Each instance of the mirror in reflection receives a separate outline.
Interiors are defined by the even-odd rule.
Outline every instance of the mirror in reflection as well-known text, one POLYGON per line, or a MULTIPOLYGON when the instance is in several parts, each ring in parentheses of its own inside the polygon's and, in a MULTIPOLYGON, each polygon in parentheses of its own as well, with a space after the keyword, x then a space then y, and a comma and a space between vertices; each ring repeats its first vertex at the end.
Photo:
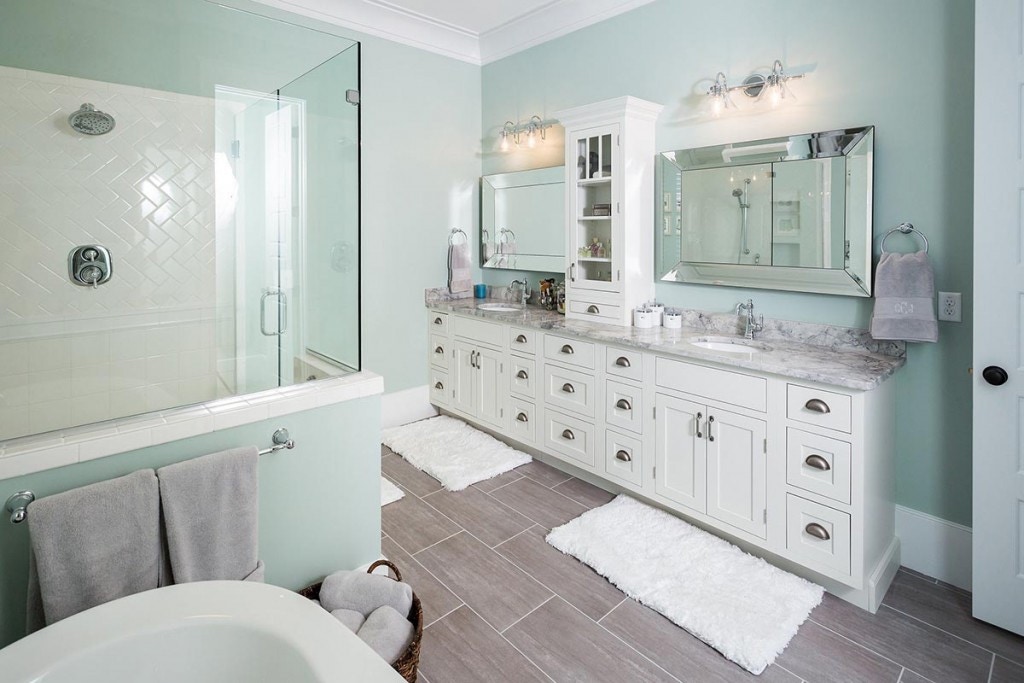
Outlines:
POLYGON ((560 271, 564 268, 565 232, 564 166, 554 167, 490 175, 481 178, 481 224, 480 247, 482 267, 515 270, 544 271, 560 271))

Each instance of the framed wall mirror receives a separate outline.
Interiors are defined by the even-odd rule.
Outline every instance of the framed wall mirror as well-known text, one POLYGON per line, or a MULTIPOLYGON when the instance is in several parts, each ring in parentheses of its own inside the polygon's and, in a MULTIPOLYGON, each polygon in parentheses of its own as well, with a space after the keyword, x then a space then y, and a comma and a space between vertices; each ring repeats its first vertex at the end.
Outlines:
POLYGON ((869 297, 872 291, 872 211, 873 127, 869 126, 661 153, 656 158, 656 267, 660 280, 869 297))
POLYGON ((564 166, 553 167, 490 175, 481 178, 481 219, 480 250, 482 267, 513 270, 561 272, 565 266, 565 215, 564 166))

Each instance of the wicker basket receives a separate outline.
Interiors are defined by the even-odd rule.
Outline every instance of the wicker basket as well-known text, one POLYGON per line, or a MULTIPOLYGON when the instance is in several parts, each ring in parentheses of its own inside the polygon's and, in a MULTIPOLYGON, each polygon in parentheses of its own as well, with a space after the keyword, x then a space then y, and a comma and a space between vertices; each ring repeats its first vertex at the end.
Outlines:
MULTIPOLYGON (((423 617, 422 608, 419 598, 413 593, 412 604, 408 618, 414 628, 413 639, 406 650, 391 666, 409 683, 416 683, 423 626, 423 617)), ((392 563, 386 560, 379 560, 370 565, 367 572, 372 574, 375 569, 381 566, 386 566, 393 572, 397 581, 401 581, 402 577, 398 568, 392 563)), ((317 599, 319 595, 322 581, 299 591, 299 594, 308 599, 317 599)))

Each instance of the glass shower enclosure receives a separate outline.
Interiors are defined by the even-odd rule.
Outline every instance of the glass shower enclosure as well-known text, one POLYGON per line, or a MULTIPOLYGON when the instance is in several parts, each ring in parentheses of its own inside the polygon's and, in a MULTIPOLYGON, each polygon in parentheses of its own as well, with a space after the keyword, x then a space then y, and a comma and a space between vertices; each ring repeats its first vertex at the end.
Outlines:
POLYGON ((0 124, 0 429, 0 441, 344 374, 360 368, 359 291, 359 44, 342 37, 201 0, 140 3, 130 0, 41 0, 0 5, 0 124))

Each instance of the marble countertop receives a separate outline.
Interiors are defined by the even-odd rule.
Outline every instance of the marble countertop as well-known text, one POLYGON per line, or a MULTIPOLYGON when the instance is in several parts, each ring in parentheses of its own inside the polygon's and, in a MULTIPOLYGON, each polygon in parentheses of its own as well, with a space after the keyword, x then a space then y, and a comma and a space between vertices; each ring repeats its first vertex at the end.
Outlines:
POLYGON ((736 327, 736 316, 715 316, 693 312, 683 317, 687 325, 680 329, 653 328, 645 329, 566 319, 563 315, 532 305, 515 312, 486 311, 477 308, 477 304, 501 300, 454 299, 440 300, 427 298, 428 308, 604 343, 641 349, 668 356, 673 356, 859 390, 870 390, 890 377, 905 364, 905 347, 895 344, 865 345, 863 331, 810 324, 766 320, 766 334, 754 340, 761 351, 751 355, 714 351, 694 346, 689 339, 708 336, 742 338, 736 331, 722 325, 736 327))

